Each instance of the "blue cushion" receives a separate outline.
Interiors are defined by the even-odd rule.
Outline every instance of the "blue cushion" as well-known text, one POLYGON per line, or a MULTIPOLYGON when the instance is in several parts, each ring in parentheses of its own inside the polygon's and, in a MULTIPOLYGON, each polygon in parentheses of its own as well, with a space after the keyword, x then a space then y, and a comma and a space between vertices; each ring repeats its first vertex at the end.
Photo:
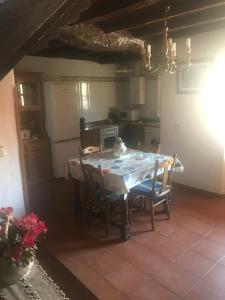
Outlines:
POLYGON ((116 194, 112 192, 107 192, 107 198, 112 201, 115 201, 120 199, 120 195, 116 194))
MULTIPOLYGON (((152 190, 152 184, 153 184, 152 180, 149 179, 132 188, 132 191, 139 193, 147 194, 151 192, 152 190)), ((160 182, 156 182, 155 189, 155 190, 160 192, 162 188, 162 183, 160 182)))
MULTIPOLYGON (((109 191, 106 191, 106 195, 109 200, 111 201, 115 201, 120 199, 120 195, 114 193, 109 191)), ((102 197, 102 193, 99 191, 97 191, 97 198, 101 198, 102 197)))

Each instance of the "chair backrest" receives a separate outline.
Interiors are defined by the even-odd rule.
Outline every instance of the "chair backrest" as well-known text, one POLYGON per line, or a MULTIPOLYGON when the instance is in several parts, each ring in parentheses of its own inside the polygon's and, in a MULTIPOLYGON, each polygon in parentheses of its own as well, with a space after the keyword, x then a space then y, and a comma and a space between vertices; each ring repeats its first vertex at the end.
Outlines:
POLYGON ((169 182, 170 174, 169 176, 169 171, 171 168, 173 161, 173 159, 169 159, 162 162, 161 162, 158 160, 155 161, 154 174, 152 182, 152 192, 155 193, 156 191, 159 192, 159 195, 168 192, 170 189, 169 182), (161 187, 160 191, 157 190, 156 187, 158 180, 158 176, 160 176, 160 183, 161 187), (162 173, 161 171, 162 169, 162 173))
POLYGON ((83 164, 82 162, 82 168, 86 182, 88 185, 88 187, 93 198, 95 197, 97 193, 101 195, 101 196, 105 196, 106 194, 105 186, 104 183, 103 174, 100 164, 97 169, 93 166, 89 164, 83 164))
POLYGON ((173 161, 169 170, 169 176, 168 183, 171 187, 172 181, 172 177, 174 169, 176 162, 177 154, 173 154, 173 161))
POLYGON ((89 185, 87 184, 89 184, 88 179, 88 175, 86 170, 86 166, 83 162, 82 157, 81 155, 79 159, 80 160, 80 164, 81 168, 84 178, 85 184, 89 185))
POLYGON ((94 146, 90 146, 88 147, 87 147, 83 149, 79 149, 80 155, 81 157, 89 154, 96 153, 101 151, 101 147, 94 146))

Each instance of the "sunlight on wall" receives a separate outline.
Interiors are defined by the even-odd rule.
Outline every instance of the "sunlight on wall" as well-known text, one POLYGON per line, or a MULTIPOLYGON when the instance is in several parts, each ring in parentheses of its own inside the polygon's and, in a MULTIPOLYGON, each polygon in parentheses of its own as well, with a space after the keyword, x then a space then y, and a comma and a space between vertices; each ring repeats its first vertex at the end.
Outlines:
POLYGON ((202 94, 202 104, 205 120, 209 128, 213 133, 217 140, 225 147, 225 54, 215 59, 206 82, 205 87, 202 94))

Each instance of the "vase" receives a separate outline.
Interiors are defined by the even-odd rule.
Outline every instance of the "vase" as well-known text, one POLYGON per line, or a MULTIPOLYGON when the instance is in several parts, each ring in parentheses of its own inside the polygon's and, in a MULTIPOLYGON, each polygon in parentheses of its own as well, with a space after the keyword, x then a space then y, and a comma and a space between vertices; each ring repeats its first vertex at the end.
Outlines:
POLYGON ((113 149, 113 156, 115 157, 119 157, 126 152, 127 149, 124 143, 119 143, 121 144, 114 144, 113 149))
POLYGON ((26 277, 30 272, 33 266, 34 262, 34 260, 31 260, 26 264, 22 266, 12 262, 12 261, 6 258, 4 258, 0 260, 0 286, 4 287, 12 285, 18 283, 21 279, 26 278, 26 277))

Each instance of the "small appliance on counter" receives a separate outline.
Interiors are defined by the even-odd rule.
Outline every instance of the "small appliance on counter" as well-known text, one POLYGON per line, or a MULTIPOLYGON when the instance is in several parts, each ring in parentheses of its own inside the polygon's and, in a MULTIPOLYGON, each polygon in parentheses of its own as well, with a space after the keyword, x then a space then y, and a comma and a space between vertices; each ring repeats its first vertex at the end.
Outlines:
POLYGON ((119 119, 125 121, 138 121, 140 118, 140 114, 138 109, 128 109, 126 110, 120 111, 119 114, 119 119))

